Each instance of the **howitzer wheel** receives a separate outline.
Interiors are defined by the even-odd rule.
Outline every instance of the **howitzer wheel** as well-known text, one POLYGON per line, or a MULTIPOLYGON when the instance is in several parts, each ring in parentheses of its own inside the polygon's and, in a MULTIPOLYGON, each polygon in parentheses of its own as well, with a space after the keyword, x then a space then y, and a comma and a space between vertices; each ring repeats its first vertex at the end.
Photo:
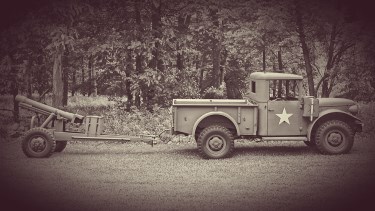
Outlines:
POLYGON ((353 145, 354 139, 354 133, 351 127, 346 123, 342 121, 338 120, 331 120, 326 122, 325 122, 318 127, 316 134, 316 138, 315 140, 316 146, 321 153, 326 154, 341 154, 348 153, 351 149, 353 145))
POLYGON ((67 141, 56 141, 56 145, 55 152, 61 152, 65 149, 67 145, 67 141))
POLYGON ((215 126, 210 126, 204 129, 200 134, 197 141, 198 145, 198 149, 200 153, 203 158, 212 159, 216 159, 228 157, 232 154, 234 147, 233 135, 227 128, 217 125, 213 125, 215 126))
POLYGON ((51 156, 55 150, 56 146, 56 141, 55 141, 53 136, 47 129, 38 127, 37 128, 33 128, 26 132, 21 138, 22 145, 22 149, 24 153, 27 157, 36 158, 46 158, 51 156))

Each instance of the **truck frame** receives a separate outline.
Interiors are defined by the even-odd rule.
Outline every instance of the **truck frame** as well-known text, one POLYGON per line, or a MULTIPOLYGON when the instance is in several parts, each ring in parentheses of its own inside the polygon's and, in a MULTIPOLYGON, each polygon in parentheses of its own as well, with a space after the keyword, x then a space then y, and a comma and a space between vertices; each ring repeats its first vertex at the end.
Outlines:
POLYGON ((270 72, 255 72, 250 75, 250 88, 246 99, 219 99, 174 99, 172 111, 173 117, 172 134, 193 135, 197 143, 198 149, 202 157, 217 159, 231 156, 234 149, 234 140, 239 138, 244 139, 259 139, 265 141, 303 141, 306 145, 316 147, 322 154, 337 154, 348 153, 353 145, 355 132, 362 132, 363 123, 356 115, 359 111, 359 106, 354 101, 341 98, 316 98, 312 96, 303 96, 303 77, 295 74, 270 72))

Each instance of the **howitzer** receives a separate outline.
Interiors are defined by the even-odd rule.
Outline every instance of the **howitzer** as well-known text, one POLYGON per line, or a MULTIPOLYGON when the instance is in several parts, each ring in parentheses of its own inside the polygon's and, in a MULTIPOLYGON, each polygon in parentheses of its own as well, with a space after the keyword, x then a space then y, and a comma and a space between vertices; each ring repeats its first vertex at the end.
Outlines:
MULTIPOLYGON (((61 117, 65 118, 70 121, 74 123, 83 123, 84 116, 67 112, 61 110, 30 99, 26 97, 19 95, 17 95, 15 99, 15 100, 19 102, 19 106, 26 109, 33 111, 37 113, 52 116, 61 117)), ((52 117, 50 119, 51 122, 52 118, 52 117)), ((49 123, 48 121, 47 124, 49 123)))
POLYGON ((154 135, 144 135, 144 134, 137 136, 113 135, 103 134, 104 126, 104 118, 100 116, 85 116, 64 111, 30 99, 23 96, 17 95, 15 99, 19 102, 19 107, 38 113, 31 118, 30 130, 27 131, 21 138, 23 151, 26 156, 34 158, 50 157, 55 152, 62 152, 65 148, 67 144, 67 141, 109 141, 130 142, 128 141, 144 142, 153 146, 156 136, 154 135), (80 126, 85 126, 84 132, 66 131, 66 125, 68 122, 77 124, 80 126), (40 115, 48 116, 47 117, 44 122, 35 124, 35 120, 40 119, 40 115))

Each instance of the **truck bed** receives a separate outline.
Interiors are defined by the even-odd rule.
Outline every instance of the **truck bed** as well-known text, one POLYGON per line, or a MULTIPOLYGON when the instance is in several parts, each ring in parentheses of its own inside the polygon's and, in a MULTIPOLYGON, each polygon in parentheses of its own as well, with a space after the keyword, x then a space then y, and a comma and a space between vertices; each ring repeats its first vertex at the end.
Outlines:
POLYGON ((173 106, 257 106, 257 105, 252 103, 246 99, 174 99, 173 102, 173 106))
POLYGON ((243 135, 256 135, 257 109, 257 105, 252 103, 246 99, 173 99, 173 126, 174 134, 181 134, 190 135, 204 128, 209 125, 216 124, 222 125, 238 131, 238 134, 243 135))

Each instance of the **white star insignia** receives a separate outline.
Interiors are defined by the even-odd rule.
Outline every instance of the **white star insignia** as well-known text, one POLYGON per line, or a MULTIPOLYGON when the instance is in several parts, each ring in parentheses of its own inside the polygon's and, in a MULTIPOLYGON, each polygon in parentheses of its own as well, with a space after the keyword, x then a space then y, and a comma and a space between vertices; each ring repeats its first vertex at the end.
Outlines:
POLYGON ((279 125, 284 122, 288 123, 290 126, 289 117, 290 117, 294 114, 289 114, 287 113, 285 108, 284 108, 282 113, 280 114, 275 114, 280 118, 279 125))

